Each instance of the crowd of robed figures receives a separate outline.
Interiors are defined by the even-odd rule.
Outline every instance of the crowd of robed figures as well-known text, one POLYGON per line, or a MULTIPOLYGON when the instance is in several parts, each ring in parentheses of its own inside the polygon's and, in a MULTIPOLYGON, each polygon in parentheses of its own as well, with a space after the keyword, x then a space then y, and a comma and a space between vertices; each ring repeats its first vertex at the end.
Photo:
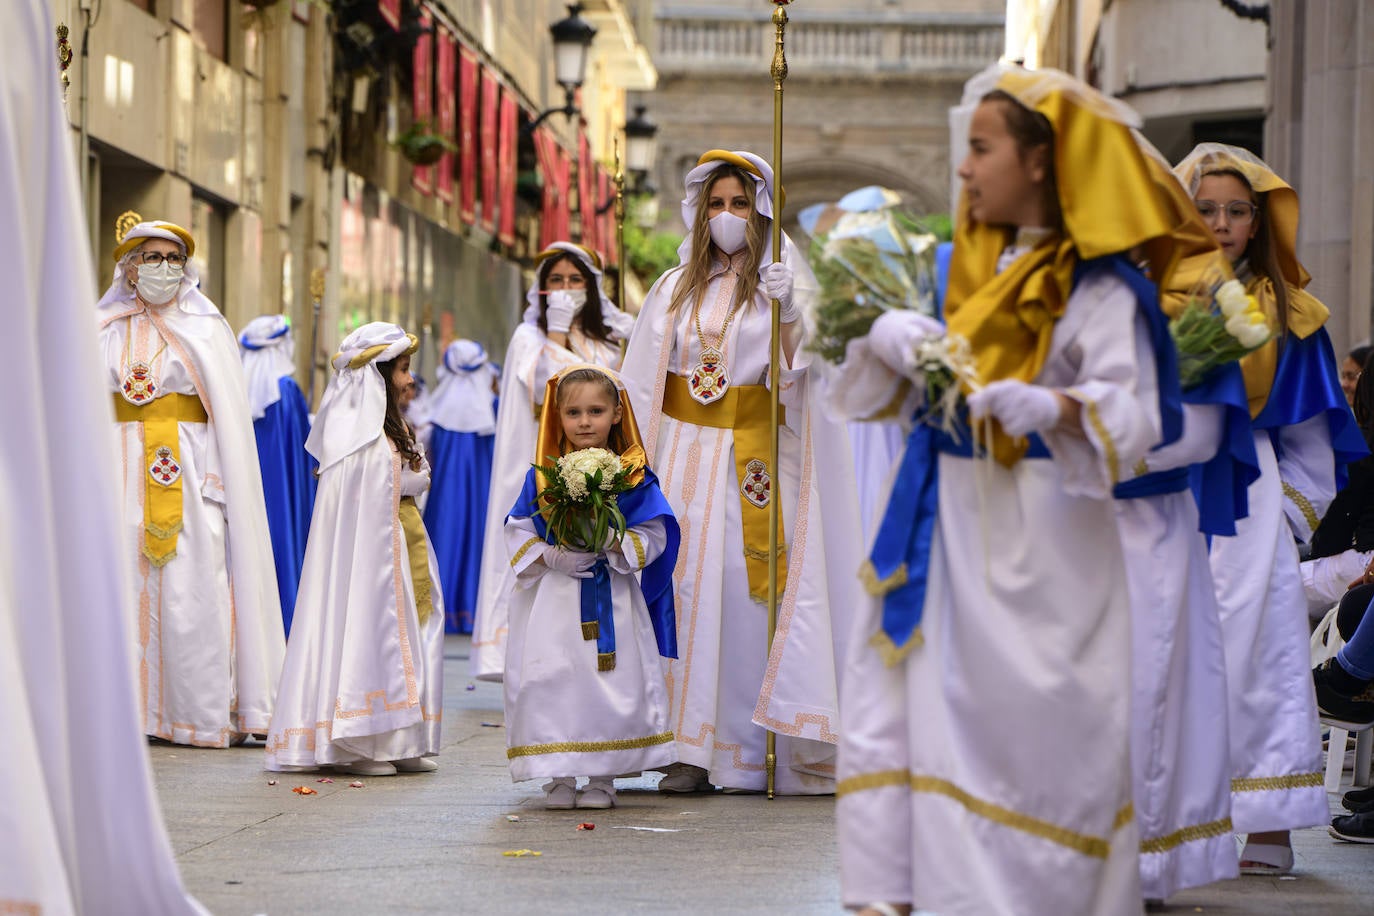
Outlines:
POLYGON ((197 284, 191 233, 165 221, 140 222, 120 240, 112 283, 98 305, 100 386, 114 409, 118 547, 145 735, 216 748, 264 734, 268 769, 338 768, 373 775, 432 770, 439 750, 445 608, 474 600, 473 675, 504 682, 511 777, 543 779, 546 807, 614 807, 616 775, 662 770, 661 793, 762 790, 765 728, 777 734, 779 794, 837 794, 844 903, 873 913, 1130 913, 1148 899, 1237 874, 1233 833, 1251 835, 1239 865, 1274 874, 1292 867, 1286 831, 1327 820, 1298 555, 1349 462, 1365 452, 1338 386, 1322 307, 1296 258, 1297 194, 1251 153, 1203 145, 1172 171, 1136 133, 1134 113, 1060 73, 993 68, 969 83, 959 220, 940 317, 905 310, 884 315, 837 366, 822 365, 805 347, 815 278, 790 238, 775 258, 769 228, 782 195, 765 160, 748 152, 709 151, 684 179, 682 263, 655 282, 634 320, 605 301, 598 255, 568 242, 544 252, 504 362, 494 421, 485 355, 470 341, 449 345, 428 413, 435 429, 472 434, 460 442, 424 436, 407 417, 417 339, 392 323, 368 323, 343 339, 313 419, 290 378, 289 326, 260 318, 236 338, 197 284), (1180 384, 1167 324, 1209 278, 1235 275, 1259 304, 1273 333, 1266 345, 1187 389, 1180 384), (539 510, 552 482, 536 465, 588 449, 614 454, 625 526, 599 544, 560 543, 539 510), (898 418, 908 436, 888 476, 855 480, 843 421, 898 418), (937 417, 929 408, 923 341, 966 340, 974 362, 957 409, 937 417), (781 307, 780 466, 768 467, 771 301, 781 307), (770 643, 765 611, 770 500, 782 499, 778 627, 770 643), (460 522, 432 514, 440 480, 472 471, 460 522), (483 543, 436 550, 444 537, 485 517, 483 543), (884 494, 866 539, 857 510, 860 490, 884 494))

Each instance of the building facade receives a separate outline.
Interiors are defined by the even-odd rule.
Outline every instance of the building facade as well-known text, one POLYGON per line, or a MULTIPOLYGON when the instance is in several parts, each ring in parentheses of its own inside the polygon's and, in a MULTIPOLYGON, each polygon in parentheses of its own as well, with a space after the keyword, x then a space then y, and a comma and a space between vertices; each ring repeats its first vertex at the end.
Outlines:
MULTIPOLYGON (((1001 56, 1003 41, 1003 0, 812 0, 790 6, 786 45, 789 74, 784 84, 783 183, 787 192, 787 211, 794 214, 811 203, 833 201, 857 187, 877 183, 901 192, 913 210, 924 213, 948 212, 950 179, 948 108, 959 101, 964 80, 1001 56)), ((750 150, 772 160, 773 83, 769 71, 775 40, 770 4, 689 0, 658 0, 654 24, 658 88, 640 99, 660 126, 657 163, 652 180, 666 204, 680 199, 683 177, 703 151, 714 148, 750 150)), ((660 223, 666 229, 682 231, 676 207, 665 205, 660 223)))
MULTIPOLYGON (((557 113, 529 131, 539 112, 564 105, 564 92, 555 82, 549 24, 569 14, 554 0, 47 0, 57 21, 70 29, 67 108, 79 160, 83 158, 90 240, 104 283, 108 282, 116 217, 128 210, 186 225, 198 240, 197 259, 205 291, 237 329, 257 314, 286 312, 296 328, 299 373, 304 384, 312 360, 321 371, 341 337, 366 320, 394 320, 415 331, 428 330, 422 364, 432 365, 439 342, 456 334, 481 340, 498 359, 523 306, 523 288, 530 257, 551 230, 600 244, 606 236, 605 217, 578 218, 607 200, 612 140, 625 119, 626 92, 655 85, 656 73, 640 29, 650 21, 648 0, 587 0, 580 15, 598 29, 573 119, 557 113), (398 146, 414 129, 447 137, 453 148, 437 164, 413 164, 398 146), (323 296, 318 311, 312 295, 312 275, 323 280, 323 296)), ((328 371, 314 372, 316 392, 322 388, 328 371)))

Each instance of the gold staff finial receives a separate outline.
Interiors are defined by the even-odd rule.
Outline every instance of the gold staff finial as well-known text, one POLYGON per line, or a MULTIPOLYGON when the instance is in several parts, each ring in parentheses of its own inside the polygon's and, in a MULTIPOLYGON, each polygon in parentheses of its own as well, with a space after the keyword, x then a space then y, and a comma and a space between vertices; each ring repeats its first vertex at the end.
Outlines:
POLYGON ((63 23, 56 26, 56 50, 59 69, 63 103, 66 103, 70 80, 68 72, 73 58, 73 53, 69 40, 69 27, 63 23))
POLYGON ((616 248, 618 272, 616 287, 616 305, 621 311, 625 311, 627 306, 625 292, 626 280, 628 272, 628 266, 626 262, 625 235, 625 225, 626 211, 624 193, 625 176, 619 148, 619 139, 617 135, 613 141, 615 202, 614 209, 616 224, 616 248))
MULTIPOLYGON (((774 262, 780 262, 783 256, 782 241, 783 198, 780 192, 782 181, 783 85, 788 73, 785 51, 785 32, 789 19, 785 8, 792 0, 771 0, 776 6, 771 18, 775 26, 775 49, 770 70, 774 85, 772 238, 774 262)), ((779 396, 781 385, 781 303, 775 298, 771 302, 772 322, 770 349, 770 439, 769 470, 777 479, 779 471, 779 430, 781 419, 779 396)), ((772 498, 769 505, 768 608, 768 651, 770 655, 776 631, 780 596, 778 592, 778 557, 781 527, 779 498, 772 498)), ((767 798, 775 798, 777 757, 775 732, 767 730, 765 754, 767 798)))
POLYGON ((122 244, 129 231, 138 224, 143 221, 141 216, 136 211, 128 210, 118 216, 115 222, 115 242, 116 246, 122 244))

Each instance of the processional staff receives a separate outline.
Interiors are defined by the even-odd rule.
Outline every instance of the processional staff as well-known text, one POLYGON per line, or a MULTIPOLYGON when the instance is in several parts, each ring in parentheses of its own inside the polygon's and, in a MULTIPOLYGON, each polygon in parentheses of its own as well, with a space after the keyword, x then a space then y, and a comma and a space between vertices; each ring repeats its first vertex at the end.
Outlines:
MULTIPOLYGON (((783 84, 788 74, 784 43, 788 16, 785 8, 792 0, 770 0, 775 7, 772 17, 775 28, 775 45, 771 68, 774 90, 773 140, 772 239, 774 264, 783 261, 782 234, 783 203, 782 172, 783 84)), ((779 482, 779 447, 781 368, 781 302, 773 297, 771 304, 770 375, 770 446, 769 467, 774 479, 779 482)), ((778 485, 769 504, 768 601, 768 630, 767 651, 770 656, 777 626, 779 601, 778 584, 778 568, 781 489, 778 485)), ((777 760, 775 731, 768 730, 766 736, 766 776, 767 798, 775 798, 777 760)))

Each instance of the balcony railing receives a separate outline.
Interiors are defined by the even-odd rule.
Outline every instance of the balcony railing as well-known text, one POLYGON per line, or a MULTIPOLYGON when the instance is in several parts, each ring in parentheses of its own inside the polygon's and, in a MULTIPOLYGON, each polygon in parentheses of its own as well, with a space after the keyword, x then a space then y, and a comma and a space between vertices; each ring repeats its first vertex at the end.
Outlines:
MULTIPOLYGON (((920 73, 952 70, 972 72, 998 59, 1003 51, 1004 37, 1001 25, 934 22, 882 23, 810 22, 799 28, 795 24, 787 33, 787 59, 796 72, 823 72, 827 75, 920 73)), ((679 17, 657 19, 655 63, 661 73, 752 71, 768 67, 774 40, 774 27, 768 22, 679 17)))

